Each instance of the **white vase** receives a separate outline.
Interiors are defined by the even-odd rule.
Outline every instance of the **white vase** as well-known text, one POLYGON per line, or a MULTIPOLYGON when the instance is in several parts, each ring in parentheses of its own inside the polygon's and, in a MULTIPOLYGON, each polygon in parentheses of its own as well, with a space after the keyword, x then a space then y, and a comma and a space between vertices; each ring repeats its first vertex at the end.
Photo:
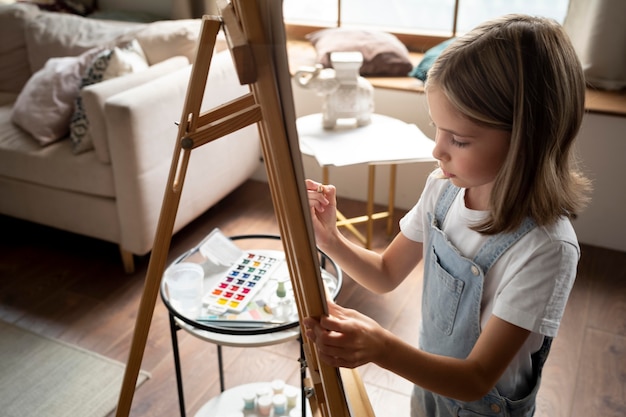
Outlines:
POLYGON ((354 119, 357 126, 362 126, 370 123, 374 107, 373 100, 373 88, 370 82, 358 74, 363 61, 362 53, 358 52, 332 52, 330 57, 333 68, 335 71, 335 77, 339 83, 339 87, 333 92, 325 97, 325 101, 323 107, 323 120, 324 128, 329 129, 334 128, 338 119, 354 119))
POLYGON ((299 69, 294 76, 297 83, 302 87, 316 90, 318 94, 324 96, 323 109, 323 128, 330 129, 335 127, 339 119, 351 119, 358 126, 368 125, 371 121, 371 115, 374 111, 373 90, 372 84, 358 74, 363 61, 362 53, 358 52, 333 52, 330 57, 333 68, 324 68, 319 64, 314 67, 304 67, 299 69))

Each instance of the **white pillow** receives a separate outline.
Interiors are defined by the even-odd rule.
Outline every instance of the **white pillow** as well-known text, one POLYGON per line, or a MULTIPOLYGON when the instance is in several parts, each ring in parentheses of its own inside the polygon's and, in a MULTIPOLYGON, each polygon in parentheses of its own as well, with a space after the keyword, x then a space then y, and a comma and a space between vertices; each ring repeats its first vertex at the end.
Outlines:
POLYGON ((12 110, 11 121, 29 133, 42 145, 49 144, 67 136, 69 128, 70 119, 74 110, 74 102, 79 93, 79 87, 83 73, 93 58, 101 50, 97 48, 86 52, 76 57, 69 57, 53 58, 47 61, 43 68, 31 76, 18 96, 12 110))
POLYGON ((137 40, 133 39, 129 44, 121 47, 117 46, 113 48, 112 54, 107 68, 103 76, 103 80, 105 80, 147 69, 149 66, 144 52, 137 40))
POLYGON ((190 62, 194 61, 201 24, 201 19, 180 19, 182 20, 159 21, 148 24, 137 32, 135 35, 143 49, 150 65, 157 63, 174 56, 186 56, 190 62))

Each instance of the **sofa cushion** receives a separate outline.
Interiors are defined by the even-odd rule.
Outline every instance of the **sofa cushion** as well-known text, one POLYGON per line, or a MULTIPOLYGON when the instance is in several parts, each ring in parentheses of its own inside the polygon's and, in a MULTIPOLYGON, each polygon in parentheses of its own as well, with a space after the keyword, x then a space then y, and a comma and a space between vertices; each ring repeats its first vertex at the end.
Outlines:
POLYGON ((80 81, 85 70, 99 51, 99 49, 92 49, 76 57, 63 57, 50 59, 45 66, 31 77, 18 96, 13 109, 11 120, 17 125, 29 133, 42 145, 46 145, 67 136, 69 130, 70 120, 74 110, 74 103, 79 93, 80 81))
POLYGON ((83 88, 80 93, 89 124, 89 129, 88 133, 91 137, 98 160, 104 163, 111 163, 110 155, 104 111, 105 103, 108 98, 158 78, 175 70, 189 65, 188 59, 183 56, 177 56, 166 60, 151 66, 144 71, 109 80, 83 88))
POLYGON ((173 56, 182 55, 187 57, 190 62, 194 61, 201 24, 201 19, 181 19, 183 20, 164 21, 160 21, 152 23, 146 25, 136 33, 136 37, 144 51, 150 65, 155 64, 173 56))
POLYGON ((73 155, 70 141, 59 141, 43 148, 27 133, 11 123, 11 110, 17 94, 10 98, 10 94, 0 94, 0 138, 0 176, 16 180, 58 189, 110 198, 115 198, 115 190, 111 165, 103 164, 98 162, 94 152, 89 152, 79 155, 73 155))
POLYGON ((48 12, 41 12, 26 22, 26 42, 28 50, 28 57, 32 74, 43 67, 49 58, 67 56, 76 56, 94 47, 112 47, 120 42, 120 38, 127 36, 128 40, 132 39, 132 34, 144 25, 125 22, 101 21, 68 14, 48 12))
POLYGON ((15 5, 0 5, 0 54, 0 91, 5 92, 18 93, 26 83, 31 74, 30 66, 28 60, 25 31, 26 21, 30 18, 39 13, 39 11, 35 6, 24 4, 17 4, 15 5))

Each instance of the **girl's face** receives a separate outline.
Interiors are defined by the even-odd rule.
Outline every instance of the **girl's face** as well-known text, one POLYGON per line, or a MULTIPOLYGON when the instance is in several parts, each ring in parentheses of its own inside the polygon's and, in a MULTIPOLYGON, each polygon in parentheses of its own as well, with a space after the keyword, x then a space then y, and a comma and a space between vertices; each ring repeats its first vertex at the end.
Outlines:
POLYGON ((489 197, 495 179, 508 153, 510 138, 510 132, 483 126, 473 122, 459 112, 450 102, 442 91, 433 85, 427 92, 427 97, 431 119, 436 128, 436 143, 432 154, 438 161, 444 176, 449 179, 454 185, 467 189, 465 195, 467 207, 476 210, 488 210, 489 197))

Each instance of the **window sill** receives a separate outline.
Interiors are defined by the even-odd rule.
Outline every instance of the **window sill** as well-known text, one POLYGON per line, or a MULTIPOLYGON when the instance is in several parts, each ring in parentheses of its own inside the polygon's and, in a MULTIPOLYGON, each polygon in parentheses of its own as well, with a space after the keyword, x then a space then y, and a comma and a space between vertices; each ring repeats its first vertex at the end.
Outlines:
MULTIPOLYGON (((588 112, 611 115, 622 116, 626 116, 626 90, 616 91, 607 91, 588 88, 587 90, 585 107, 588 112)), ((314 66, 316 57, 315 50, 309 41, 289 40, 287 43, 290 69, 292 74, 299 68, 303 66, 314 66)), ((418 79, 411 77, 367 77, 375 88, 380 88, 417 93, 424 93, 423 83, 418 79)), ((411 62, 416 66, 420 61, 423 54, 410 52, 410 56, 411 62)))
POLYGON ((597 90, 588 88, 586 95, 586 101, 585 106, 587 111, 597 113, 620 116, 626 116, 626 90, 616 91, 597 90))

